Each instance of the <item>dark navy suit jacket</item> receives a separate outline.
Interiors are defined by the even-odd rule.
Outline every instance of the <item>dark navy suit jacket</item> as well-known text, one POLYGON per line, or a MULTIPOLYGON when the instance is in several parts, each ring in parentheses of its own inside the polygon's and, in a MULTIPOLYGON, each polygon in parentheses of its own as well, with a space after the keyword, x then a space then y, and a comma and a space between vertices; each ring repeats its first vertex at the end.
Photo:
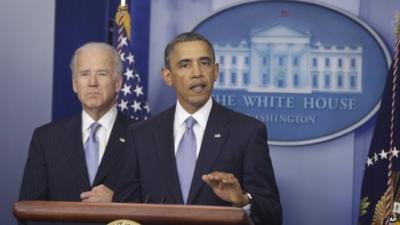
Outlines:
MULTIPOLYGON (((30 146, 19 197, 20 200, 80 201, 80 193, 91 190, 92 186, 90 185, 87 171, 82 140, 81 115, 75 117, 48 124, 38 128, 34 132, 30 146)), ((103 184, 114 191, 113 201, 121 202, 132 201, 135 199, 134 195, 137 190, 134 185, 138 183, 134 179, 132 172, 134 168, 132 161, 132 155, 128 145, 128 127, 133 121, 118 113, 101 162, 94 180, 93 186, 103 184)))
MULTIPOLYGON (((233 173, 241 184, 243 190, 250 193, 253 198, 251 205, 251 217, 256 224, 269 225, 278 225, 282 223, 282 215, 278 191, 275 180, 267 143, 267 132, 264 124, 256 119, 232 111, 214 102, 207 123, 188 198, 188 204, 229 206, 231 203, 226 202, 215 195, 210 187, 201 179, 201 175, 216 171, 233 173)), ((130 130, 136 165, 135 175, 140 182, 141 196, 141 201, 151 203, 183 204, 176 166, 174 147, 173 129, 175 105, 166 111, 144 122, 132 125, 130 130)))

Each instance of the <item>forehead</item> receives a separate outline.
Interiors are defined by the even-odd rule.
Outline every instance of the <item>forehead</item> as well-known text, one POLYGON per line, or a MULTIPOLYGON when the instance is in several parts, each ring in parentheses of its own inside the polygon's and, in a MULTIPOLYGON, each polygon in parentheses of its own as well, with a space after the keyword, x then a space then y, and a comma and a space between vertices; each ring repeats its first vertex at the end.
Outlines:
POLYGON ((112 66, 112 56, 110 52, 104 49, 99 48, 95 48, 93 49, 85 49, 78 53, 77 58, 77 68, 83 69, 91 67, 97 67, 112 66))
POLYGON ((204 41, 186 41, 188 42, 183 42, 177 43, 174 47, 172 52, 171 53, 171 59, 173 60, 188 59, 194 59, 202 57, 208 57, 212 58, 212 55, 208 46, 204 41))

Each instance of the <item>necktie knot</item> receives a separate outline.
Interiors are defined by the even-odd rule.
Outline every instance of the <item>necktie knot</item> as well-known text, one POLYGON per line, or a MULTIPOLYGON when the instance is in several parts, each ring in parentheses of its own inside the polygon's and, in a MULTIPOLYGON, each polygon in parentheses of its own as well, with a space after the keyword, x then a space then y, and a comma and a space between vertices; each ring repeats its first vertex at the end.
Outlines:
POLYGON ((102 125, 96 122, 93 122, 90 126, 90 130, 88 142, 91 137, 94 141, 98 141, 96 139, 96 133, 97 131, 101 126, 102 125))
POLYGON ((186 126, 186 130, 188 129, 192 129, 193 127, 197 122, 191 115, 190 117, 189 117, 185 120, 186 126))

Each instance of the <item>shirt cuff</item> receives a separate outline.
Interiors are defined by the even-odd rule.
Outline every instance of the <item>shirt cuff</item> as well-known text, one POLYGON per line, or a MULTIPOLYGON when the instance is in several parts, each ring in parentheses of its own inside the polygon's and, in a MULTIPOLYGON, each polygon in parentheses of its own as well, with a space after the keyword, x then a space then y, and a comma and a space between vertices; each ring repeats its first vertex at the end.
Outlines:
POLYGON ((249 217, 250 215, 251 204, 252 203, 248 204, 243 207, 242 208, 249 217))

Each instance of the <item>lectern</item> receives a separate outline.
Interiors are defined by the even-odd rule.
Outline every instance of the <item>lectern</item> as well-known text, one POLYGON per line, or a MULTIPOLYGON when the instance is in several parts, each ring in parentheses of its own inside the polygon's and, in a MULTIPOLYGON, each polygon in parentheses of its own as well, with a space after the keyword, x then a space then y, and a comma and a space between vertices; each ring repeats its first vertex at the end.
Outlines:
POLYGON ((22 201, 14 203, 13 212, 16 218, 23 221, 84 222, 93 222, 108 223, 115 220, 122 219, 134 220, 142 225, 210 225, 253 225, 253 223, 242 209, 231 207, 209 206, 181 205, 154 204, 120 203, 95 203, 73 202, 49 201, 22 201))

